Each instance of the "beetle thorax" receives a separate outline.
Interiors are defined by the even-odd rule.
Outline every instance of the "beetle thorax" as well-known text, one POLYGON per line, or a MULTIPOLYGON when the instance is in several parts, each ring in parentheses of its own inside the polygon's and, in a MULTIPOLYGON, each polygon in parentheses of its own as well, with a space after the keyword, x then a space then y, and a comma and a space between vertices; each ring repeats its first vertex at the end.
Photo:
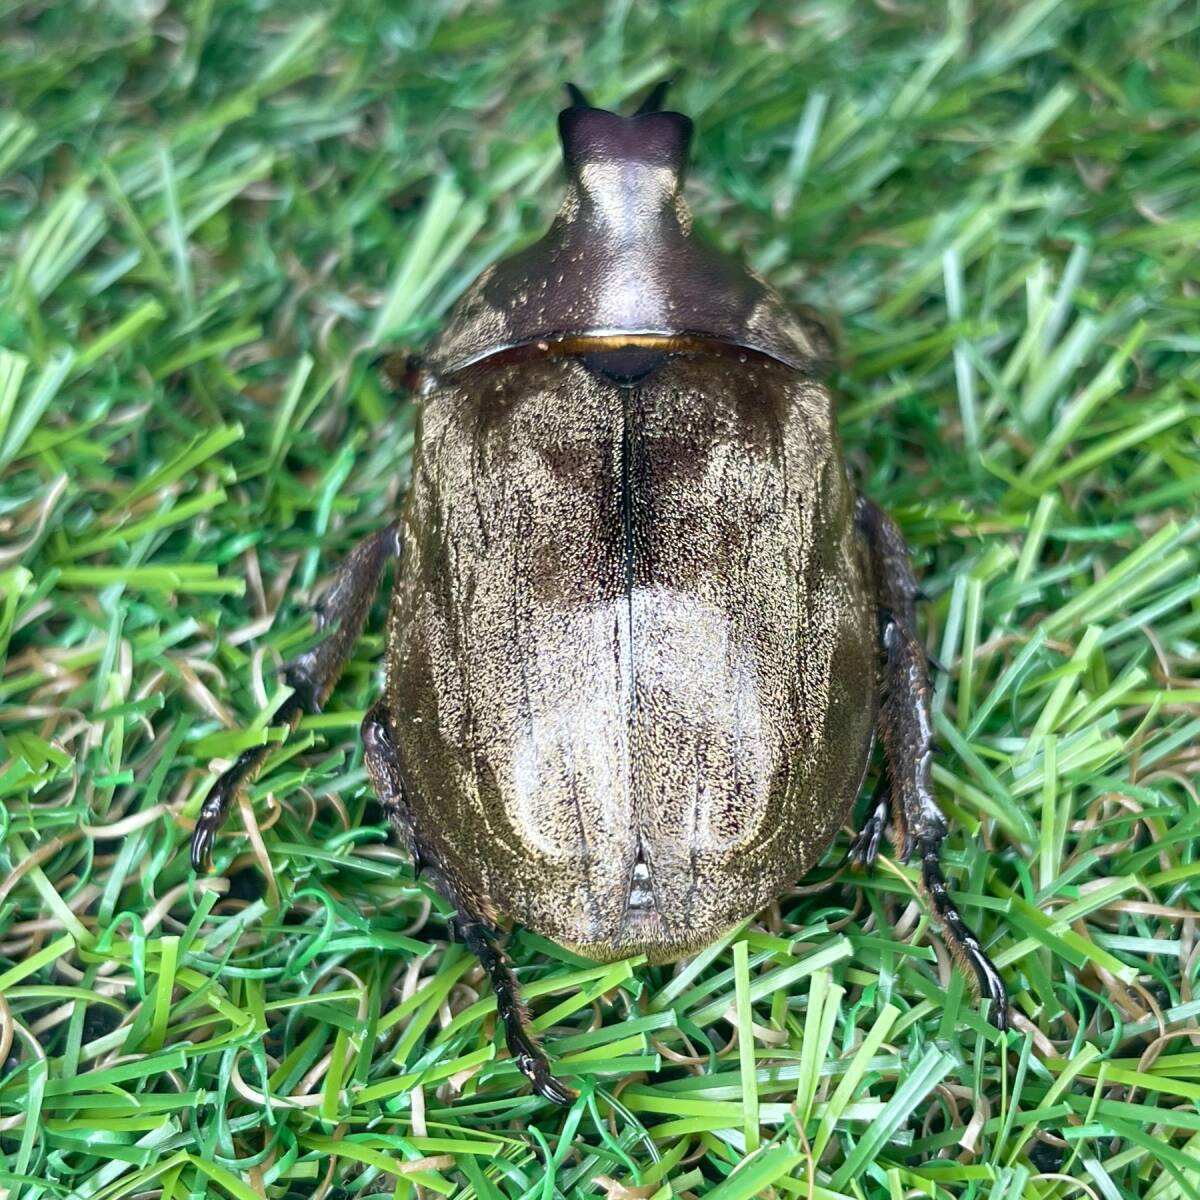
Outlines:
POLYGON ((626 160, 622 161, 589 161, 580 165, 569 189, 560 214, 563 219, 574 220, 581 216, 613 242, 644 242, 660 230, 664 221, 674 221, 685 233, 690 226, 690 213, 682 196, 678 173, 670 167, 626 160))

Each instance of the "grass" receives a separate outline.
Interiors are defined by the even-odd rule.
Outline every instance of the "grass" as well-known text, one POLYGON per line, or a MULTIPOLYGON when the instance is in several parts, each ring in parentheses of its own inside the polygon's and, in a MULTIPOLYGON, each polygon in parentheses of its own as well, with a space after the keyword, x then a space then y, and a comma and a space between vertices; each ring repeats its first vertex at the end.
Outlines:
POLYGON ((663 7, 518 0, 476 6, 349 1, 301 9, 278 1, 14 3, 0 24, 0 346, 0 760, 0 1186, 8 1200, 220 1197, 790 1197, 1200 1198, 1199 854, 1200 432, 1200 23, 1180 0, 781 6, 753 0, 681 0, 663 7), (679 69, 677 101, 699 124, 691 192, 701 226, 838 324, 842 429, 853 471, 904 525, 929 592, 928 644, 949 669, 937 681, 938 794, 955 827, 945 855, 963 909, 982 930, 1013 991, 1017 1027, 1004 1038, 985 1025, 914 892, 914 869, 886 859, 871 879, 828 882, 845 837, 811 879, 752 924, 682 967, 593 966, 519 930, 509 943, 549 1050, 583 1083, 582 1101, 565 1113, 530 1097, 501 1047, 477 964, 447 941, 444 909, 389 841, 366 782, 354 726, 379 687, 381 628, 376 620, 328 709, 285 742, 268 715, 283 693, 275 668, 312 636, 306 603, 334 563, 399 502, 411 446, 412 408, 384 391, 370 364, 383 349, 425 343, 470 278, 543 227, 557 190, 554 115, 567 77, 614 103, 679 69), (278 747, 218 846, 216 874, 197 880, 185 858, 190 825, 219 761, 263 739, 278 747))

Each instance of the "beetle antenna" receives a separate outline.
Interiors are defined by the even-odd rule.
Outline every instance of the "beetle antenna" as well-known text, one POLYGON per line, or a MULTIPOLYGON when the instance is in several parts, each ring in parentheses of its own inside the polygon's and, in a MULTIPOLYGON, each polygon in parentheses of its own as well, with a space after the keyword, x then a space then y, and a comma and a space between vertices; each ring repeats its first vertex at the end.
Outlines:
POLYGON ((654 85, 633 115, 638 116, 650 113, 655 113, 662 110, 662 106, 668 92, 674 83, 674 78, 667 78, 654 85))
POLYGON ((571 101, 571 107, 580 108, 589 108, 593 107, 585 94, 578 86, 571 82, 565 82, 564 87, 571 101))

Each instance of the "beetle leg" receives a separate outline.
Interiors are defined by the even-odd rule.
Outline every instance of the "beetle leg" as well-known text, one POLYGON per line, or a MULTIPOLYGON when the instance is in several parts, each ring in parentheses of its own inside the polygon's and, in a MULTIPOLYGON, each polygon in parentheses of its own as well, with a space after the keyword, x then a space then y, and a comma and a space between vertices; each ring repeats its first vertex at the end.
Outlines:
POLYGON ((933 749, 928 659, 915 634, 917 589, 903 537, 894 522, 872 502, 860 498, 856 515, 869 545, 886 666, 885 694, 880 713, 880 727, 893 810, 894 832, 901 859, 908 859, 915 848, 920 855, 922 884, 941 923, 947 943, 956 957, 970 965, 983 997, 991 1000, 990 1019, 1001 1031, 1008 1027, 1008 995, 999 973, 951 900, 940 864, 940 847, 948 828, 934 798, 931 779, 933 749))
POLYGON ((575 1098, 576 1093, 551 1074, 546 1056, 528 1029, 528 1012, 521 998, 518 983, 506 955, 496 943, 485 921, 470 915, 460 908, 454 922, 455 933, 469 950, 476 954, 488 975, 497 998, 497 1010, 505 1031, 506 1044, 515 1063, 541 1097, 559 1105, 569 1105, 575 1098))
POLYGON ((364 748, 364 761, 378 800, 385 815, 412 851, 415 871, 418 875, 425 864, 425 857, 416 846, 411 812, 405 800, 403 783, 392 733, 386 700, 380 699, 368 710, 360 726, 360 732, 364 748))
MULTIPOLYGON (((273 720, 294 729, 304 712, 319 712, 332 691, 361 634, 386 564, 400 553, 399 527, 394 523, 364 539, 351 551, 315 609, 319 630, 330 629, 328 637, 284 667, 284 678, 293 691, 280 707, 273 720)), ((258 772, 273 747, 265 744, 243 751, 228 770, 220 775, 203 802, 193 834, 190 853, 193 868, 198 871, 208 868, 215 839, 240 788, 258 772)))
POLYGON ((437 890, 457 909, 452 925, 455 936, 477 956, 488 975, 497 999, 498 1014, 505 1031, 506 1044, 514 1061, 539 1095, 556 1104, 569 1105, 576 1094, 551 1074, 548 1060, 527 1027, 528 1013, 522 1001, 518 981, 504 953, 496 943, 496 932, 484 917, 474 913, 422 843, 404 795, 403 780, 385 699, 379 701, 369 710, 362 724, 365 762, 380 803, 390 821, 411 848, 417 873, 426 868, 437 890))
POLYGON ((890 806, 886 775, 882 773, 872 798, 870 811, 852 840, 846 855, 846 862, 853 861, 868 872, 873 869, 882 837, 889 824, 890 806))

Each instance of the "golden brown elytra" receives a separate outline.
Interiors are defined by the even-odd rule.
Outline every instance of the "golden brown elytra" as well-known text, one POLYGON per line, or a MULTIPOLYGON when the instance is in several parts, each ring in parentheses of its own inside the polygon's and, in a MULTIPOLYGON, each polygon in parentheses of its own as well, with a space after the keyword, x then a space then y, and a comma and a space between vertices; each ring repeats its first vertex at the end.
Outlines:
MULTIPOLYGON (((396 564, 387 632, 387 690, 362 723, 366 762, 385 812, 456 913, 455 930, 488 970, 513 1058, 541 1096, 564 1104, 572 1097, 527 1031, 516 978, 496 942, 496 920, 511 919, 591 958, 670 961, 705 947, 801 878, 834 839, 860 789, 876 729, 882 742, 885 784, 852 851, 869 867, 890 814, 901 855, 919 854, 923 884, 952 948, 973 970, 995 1025, 1007 1027, 1007 995, 997 971, 950 901, 938 861, 946 824, 932 795, 928 665, 916 632, 916 586, 897 526, 850 487, 812 328, 789 311, 768 283, 695 237, 682 186, 692 125, 685 115, 661 110, 662 85, 632 117, 593 108, 576 88, 559 122, 569 183, 560 211, 541 242, 486 271, 461 300, 423 364, 405 368, 420 408, 411 487, 397 521, 359 545, 342 567, 318 610, 330 636, 288 667, 287 721, 324 704, 359 635, 387 564, 396 564)), ((193 837, 193 863, 202 869, 236 791, 265 755, 247 750, 207 796, 193 837)))

